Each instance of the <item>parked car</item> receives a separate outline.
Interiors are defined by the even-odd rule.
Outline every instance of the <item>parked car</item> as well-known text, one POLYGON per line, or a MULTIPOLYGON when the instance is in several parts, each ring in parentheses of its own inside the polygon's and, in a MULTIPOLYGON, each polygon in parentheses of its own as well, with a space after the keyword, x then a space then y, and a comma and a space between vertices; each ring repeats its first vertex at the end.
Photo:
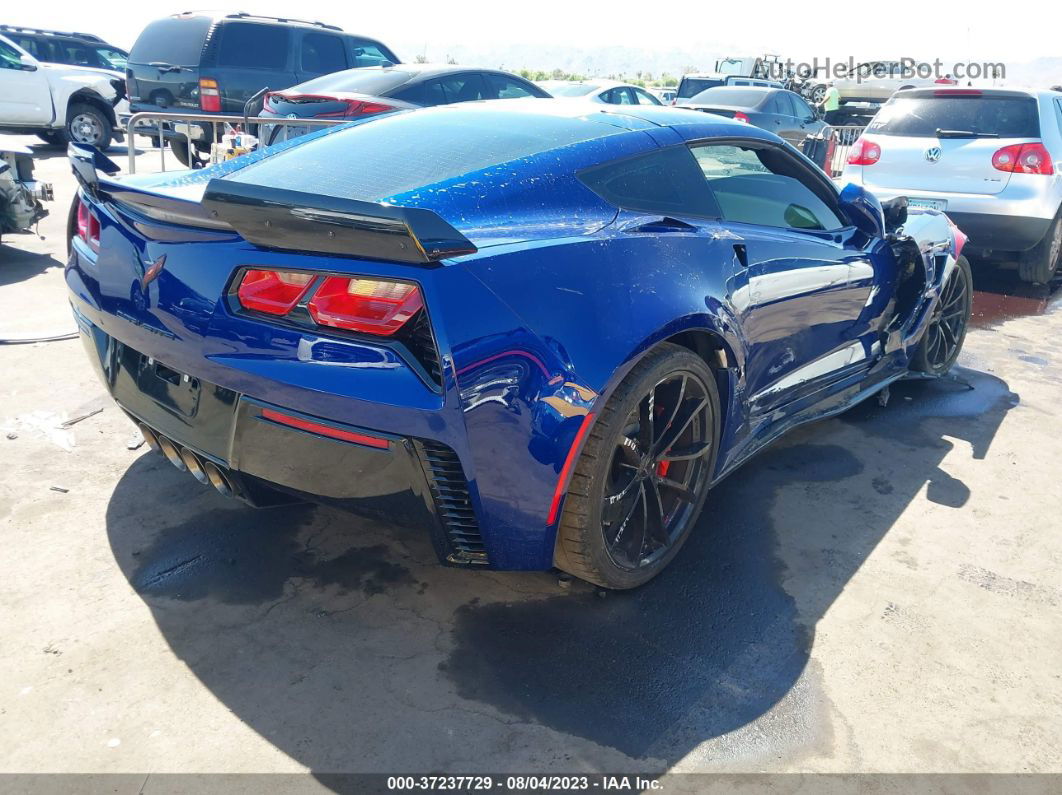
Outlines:
POLYGON ((923 78, 899 61, 887 61, 870 61, 857 64, 850 72, 834 81, 842 104, 856 102, 883 103, 899 90, 937 85, 954 85, 957 81, 948 77, 934 78, 923 78))
MULTIPOLYGON (((715 114, 751 124, 774 133, 802 151, 808 136, 820 139, 829 139, 831 127, 821 118, 821 114, 796 93, 782 89, 758 87, 730 87, 725 86, 708 89, 691 98, 684 107, 692 110, 715 114)), ((828 159, 825 147, 822 154, 828 159)), ((817 163, 821 168, 824 162, 817 163)))
MULTIPOLYGON (((364 67, 326 75, 282 91, 266 95, 260 118, 355 118, 397 110, 490 99, 547 98, 550 94, 533 83, 513 74, 499 70, 472 68, 454 65, 404 64, 396 66, 364 67)), ((289 125, 279 127, 263 124, 259 136, 267 145, 300 135, 314 128, 289 125)))
POLYGON ((65 32, 5 25, 0 25, 0 33, 42 62, 98 68, 116 72, 123 78, 128 56, 126 51, 107 43, 99 37, 92 34, 72 32, 65 32))
MULTIPOLYGON (((263 89, 288 87, 325 74, 357 67, 398 63, 398 57, 378 40, 343 32, 341 28, 322 23, 260 16, 243 13, 220 15, 209 12, 185 12, 151 22, 138 37, 130 53, 127 77, 131 111, 215 113, 242 114, 246 102, 263 89)), ((210 126, 194 123, 177 130, 167 128, 164 133, 179 160, 189 166, 210 149, 210 126)), ((146 127, 143 134, 154 134, 152 127, 146 127)))
POLYGON ((905 194, 913 204, 945 211, 969 237, 972 251, 1010 262, 1017 261, 1022 280, 1046 284, 1057 271, 1062 240, 1062 173, 1058 170, 1062 160, 1062 95, 1052 91, 955 88, 911 89, 895 96, 884 106, 849 152, 842 178, 862 185, 883 199, 905 194))
POLYGON ((537 84, 554 97, 561 99, 578 99, 598 103, 622 105, 663 105, 661 101, 650 92, 638 86, 609 80, 589 80, 587 81, 542 81, 537 84))
POLYGON ((402 498, 413 497, 419 521, 444 562, 502 569, 546 569, 553 566, 609 588, 633 588, 661 572, 687 538, 712 485, 789 429, 848 408, 915 370, 939 376, 957 357, 970 313, 971 280, 958 237, 942 214, 882 205, 858 185, 842 191, 774 134, 732 120, 665 107, 619 107, 529 100, 464 103, 376 117, 331 129, 194 173, 138 175, 134 190, 104 175, 94 152, 72 152, 87 236, 77 235, 65 274, 77 322, 108 391, 173 464, 220 490, 262 504, 291 498, 332 500, 397 517, 402 498))
POLYGON ((72 141, 91 144, 101 149, 108 148, 113 140, 123 140, 123 134, 117 124, 116 106, 124 99, 124 82, 111 72, 94 68, 42 63, 0 34, 0 131, 21 134, 35 134, 48 143, 58 145, 72 141))
POLYGON ((711 73, 689 74, 682 76, 672 104, 681 106, 689 104, 694 96, 710 88, 725 86, 754 86, 772 88, 784 88, 781 83, 773 80, 722 73, 711 73))

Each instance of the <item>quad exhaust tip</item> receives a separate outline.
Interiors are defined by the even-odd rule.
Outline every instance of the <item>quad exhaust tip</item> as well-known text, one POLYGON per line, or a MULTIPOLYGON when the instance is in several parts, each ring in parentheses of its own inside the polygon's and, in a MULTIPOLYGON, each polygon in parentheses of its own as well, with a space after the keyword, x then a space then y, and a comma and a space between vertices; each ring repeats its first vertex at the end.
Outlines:
POLYGON ((235 490, 229 477, 221 468, 212 462, 201 457, 187 447, 179 447, 166 437, 156 433, 142 422, 137 424, 145 440, 152 449, 160 451, 177 469, 191 473, 196 480, 205 485, 210 484, 222 495, 228 497, 234 496, 235 490))
POLYGON ((180 448, 180 456, 187 469, 193 476, 198 481, 204 485, 208 483, 208 477, 204 470, 204 468, 197 456, 192 451, 187 448, 180 448))
POLYGON ((182 471, 187 471, 187 466, 176 446, 167 438, 162 436, 157 436, 158 443, 162 453, 176 468, 182 471))
POLYGON ((233 496, 233 490, 229 481, 225 474, 212 462, 206 461, 203 466, 206 477, 216 490, 224 496, 229 497, 233 496))

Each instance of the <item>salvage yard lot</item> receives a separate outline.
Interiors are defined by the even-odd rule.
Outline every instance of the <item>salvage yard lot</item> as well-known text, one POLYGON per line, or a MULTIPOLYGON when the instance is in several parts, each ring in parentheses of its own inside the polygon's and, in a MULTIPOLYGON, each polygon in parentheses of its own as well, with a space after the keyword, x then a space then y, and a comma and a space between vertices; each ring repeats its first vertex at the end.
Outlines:
MULTIPOLYGON (((201 486, 145 447, 127 449, 134 428, 103 393, 78 340, 0 347, 0 539, 0 742, 3 772, 593 771, 1062 772, 1061 585, 1062 315, 1050 290, 1018 285, 1014 277, 975 267, 975 322, 953 380, 899 383, 884 408, 876 400, 787 437, 715 489, 684 553, 657 579, 637 591, 599 596, 590 586, 549 576, 440 568, 422 528, 393 528, 319 506, 254 511, 201 486)), ((12 235, 0 249, 0 337, 38 335, 73 330, 62 277, 65 215, 75 188, 62 152, 37 147, 39 176, 56 184, 56 200, 38 238, 12 235)))

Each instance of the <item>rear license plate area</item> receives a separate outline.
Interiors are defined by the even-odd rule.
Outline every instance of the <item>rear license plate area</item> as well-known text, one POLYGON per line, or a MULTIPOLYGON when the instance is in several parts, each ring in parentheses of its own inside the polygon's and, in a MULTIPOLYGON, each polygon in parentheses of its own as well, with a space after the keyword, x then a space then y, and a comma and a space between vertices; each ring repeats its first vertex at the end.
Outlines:
POLYGON ((198 409, 201 391, 200 381, 194 377, 171 368, 160 362, 142 354, 137 354, 136 375, 137 386, 144 395, 152 399, 172 412, 187 417, 193 417, 198 409))
POLYGON ((947 210, 947 201, 934 199, 914 198, 908 198, 908 206, 910 207, 943 211, 947 210))

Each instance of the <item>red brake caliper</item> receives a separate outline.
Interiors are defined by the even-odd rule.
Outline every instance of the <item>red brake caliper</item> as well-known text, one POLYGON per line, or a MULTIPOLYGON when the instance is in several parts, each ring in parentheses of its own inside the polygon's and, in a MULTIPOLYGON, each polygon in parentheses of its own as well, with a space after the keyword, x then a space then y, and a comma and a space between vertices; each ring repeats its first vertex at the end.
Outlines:
POLYGON ((671 463, 670 461, 661 461, 657 463, 656 474, 662 477, 666 477, 671 463))

